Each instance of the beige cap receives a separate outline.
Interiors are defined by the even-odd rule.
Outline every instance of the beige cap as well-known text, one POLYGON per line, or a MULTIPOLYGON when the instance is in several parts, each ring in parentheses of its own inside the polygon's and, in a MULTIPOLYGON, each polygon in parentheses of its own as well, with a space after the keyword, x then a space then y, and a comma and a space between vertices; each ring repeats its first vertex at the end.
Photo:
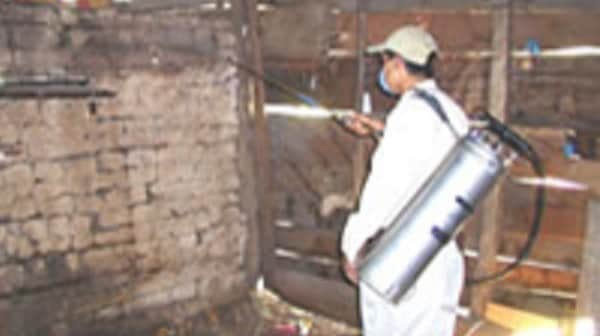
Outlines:
POLYGON ((419 65, 425 65, 431 54, 438 51, 438 46, 432 35, 427 32, 423 29, 417 26, 404 26, 390 35, 383 43, 371 46, 367 48, 367 53, 380 53, 386 51, 393 51, 409 62, 419 65))

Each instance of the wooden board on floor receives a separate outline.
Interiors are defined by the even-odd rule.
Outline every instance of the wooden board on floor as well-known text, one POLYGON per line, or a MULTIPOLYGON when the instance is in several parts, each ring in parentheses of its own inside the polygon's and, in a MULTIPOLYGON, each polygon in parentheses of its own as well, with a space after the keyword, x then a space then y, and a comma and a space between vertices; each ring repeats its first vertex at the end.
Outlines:
POLYGON ((277 270, 274 277, 273 286, 276 291, 285 299, 293 304, 341 321, 354 325, 358 325, 358 302, 357 289, 347 283, 325 279, 293 271, 277 270))
POLYGON ((277 247, 298 252, 302 254, 315 256, 316 255, 324 256, 336 259, 340 258, 339 246, 338 242, 340 233, 332 230, 309 228, 291 228, 277 227, 275 230, 275 239, 277 247))
POLYGON ((596 198, 590 201, 588 208, 588 217, 585 247, 583 253, 583 264, 580 279, 580 284, 577 307, 578 315, 583 318, 591 318, 595 323, 595 334, 600 336, 600 291, 598 285, 600 281, 600 244, 597 243, 600 239, 600 200, 596 198))

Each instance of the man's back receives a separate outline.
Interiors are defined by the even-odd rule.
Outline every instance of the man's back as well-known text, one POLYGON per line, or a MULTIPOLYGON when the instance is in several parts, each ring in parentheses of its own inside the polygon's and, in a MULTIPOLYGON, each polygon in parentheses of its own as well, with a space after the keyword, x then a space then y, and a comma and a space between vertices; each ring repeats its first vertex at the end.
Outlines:
MULTIPOLYGON (((379 88, 390 95, 402 94, 402 98, 387 120, 383 138, 372 160, 372 168, 361 196, 358 212, 349 217, 342 239, 344 269, 350 280, 357 281, 356 267, 360 262, 359 253, 369 238, 390 224, 393 219, 427 180, 468 129, 468 122, 462 110, 446 95, 439 90, 432 79, 435 73, 434 64, 438 50, 437 42, 426 30, 417 26, 406 26, 394 31, 384 42, 368 47, 367 52, 376 54, 381 58, 382 66, 378 75, 379 88), (430 105, 440 104, 452 127, 440 118, 439 110, 430 105), (415 94, 416 90, 422 90, 435 98, 427 100, 415 94)), ((439 252, 421 274, 414 285, 402 298, 399 304, 391 304, 360 281, 360 303, 364 335, 369 336, 432 336, 452 336, 456 317, 452 310, 446 309, 457 305, 464 278, 464 262, 455 242, 450 240, 439 252)), ((419 247, 419 242, 407 239, 401 248, 408 250, 419 247)), ((398 264, 409 262, 400 250, 397 257, 398 264)), ((429 234, 429 224, 411 230, 425 230, 418 234, 429 234)))
MULTIPOLYGON (((438 89, 433 81, 426 81, 417 86, 435 98, 448 117, 450 125, 445 123, 426 100, 418 96, 414 90, 406 93, 388 118, 384 137, 372 160, 372 170, 362 195, 359 211, 355 218, 348 223, 346 230, 355 230, 355 241, 360 241, 361 237, 371 236, 383 226, 387 225, 427 180, 433 172, 442 162, 451 149, 468 130, 468 121, 462 110, 446 95, 438 89)), ((463 285, 464 263, 456 245, 453 241, 444 247, 423 273, 415 285, 396 306, 384 299, 366 285, 360 283, 360 296, 364 334, 368 336, 398 336, 410 335, 414 336, 451 335, 455 321, 453 310, 463 285)), ((351 232, 346 232, 343 239, 351 239, 351 232)), ((398 256, 398 263, 403 263, 401 251, 398 256)), ((412 245, 403 247, 411 250, 412 245)), ((351 247, 347 253, 352 253, 351 247)))
POLYGON ((418 88, 424 90, 435 97, 440 103, 456 132, 451 130, 447 124, 443 122, 427 101, 417 96, 414 91, 408 91, 398 103, 387 120, 384 136, 372 159, 370 173, 361 196, 359 211, 352 216, 346 227, 342 243, 342 247, 348 256, 354 256, 358 251, 361 238, 370 237, 391 221, 393 216, 405 205, 443 160, 445 156, 458 140, 456 133, 461 136, 467 132, 468 121, 462 110, 444 93, 437 88, 434 81, 430 80, 420 84, 418 88))

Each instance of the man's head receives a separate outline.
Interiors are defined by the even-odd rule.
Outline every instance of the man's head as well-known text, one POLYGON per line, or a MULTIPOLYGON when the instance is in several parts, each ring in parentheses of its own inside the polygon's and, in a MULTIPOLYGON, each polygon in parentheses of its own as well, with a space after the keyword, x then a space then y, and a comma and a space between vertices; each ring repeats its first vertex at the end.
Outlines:
POLYGON ((390 91, 394 93, 399 94, 410 88, 416 83, 424 79, 433 77, 434 73, 433 68, 433 62, 438 50, 437 43, 431 35, 421 28, 416 26, 405 26, 392 33, 383 43, 372 46, 367 49, 367 52, 381 55, 383 63, 382 73, 380 79, 380 83, 390 91))

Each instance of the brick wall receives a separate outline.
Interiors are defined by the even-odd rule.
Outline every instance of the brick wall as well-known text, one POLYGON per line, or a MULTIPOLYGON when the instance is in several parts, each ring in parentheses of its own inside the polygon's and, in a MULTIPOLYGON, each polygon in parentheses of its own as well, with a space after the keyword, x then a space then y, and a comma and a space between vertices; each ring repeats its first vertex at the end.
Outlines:
POLYGON ((126 14, 111 12, 77 14, 41 8, 4 7, 0 43, 0 65, 6 73, 42 72, 59 70, 91 76, 95 84, 118 92, 117 98, 106 100, 80 100, 0 100, 0 146, 8 158, 0 163, 0 335, 150 335, 166 324, 182 323, 213 306, 244 296, 252 277, 252 262, 248 254, 253 248, 254 203, 245 195, 253 195, 252 161, 248 145, 248 124, 238 97, 240 84, 235 70, 222 59, 234 53, 235 41, 228 21, 191 12, 165 12, 146 14, 126 14))

